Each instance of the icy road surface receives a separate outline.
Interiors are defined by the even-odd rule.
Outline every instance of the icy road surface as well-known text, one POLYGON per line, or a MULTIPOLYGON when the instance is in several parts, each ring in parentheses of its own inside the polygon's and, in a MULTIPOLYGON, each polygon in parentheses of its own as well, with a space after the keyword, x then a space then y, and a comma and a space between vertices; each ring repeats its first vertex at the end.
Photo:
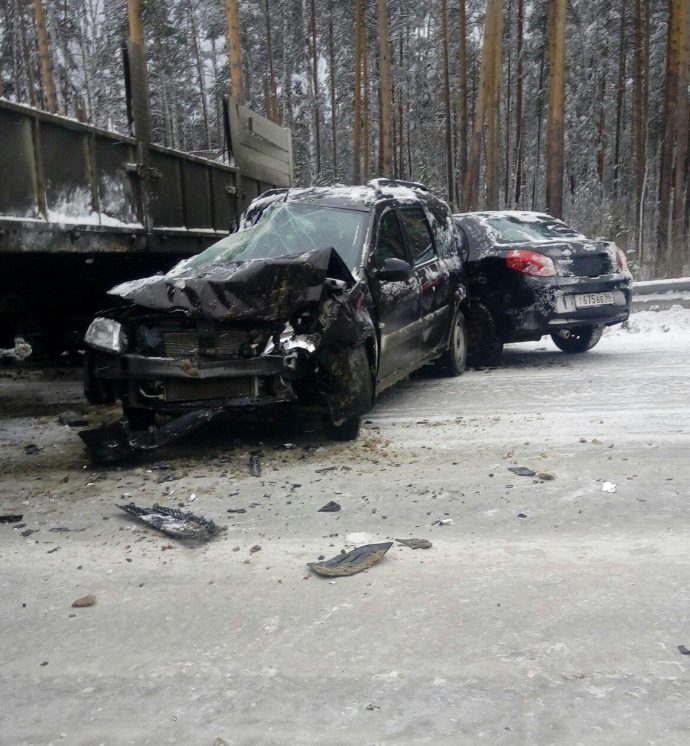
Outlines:
POLYGON ((77 381, 0 378, 0 514, 22 513, 22 528, 0 523, 0 743, 5 744, 491 744, 685 744, 689 743, 690 657, 677 649, 690 641, 690 309, 664 312, 635 314, 628 330, 609 332, 595 350, 582 356, 564 356, 548 342, 507 347, 503 367, 445 380, 425 371, 383 396, 357 444, 328 444, 317 431, 300 432, 303 422, 282 429, 215 426, 137 466, 106 470, 87 465, 75 430, 56 422, 65 409, 98 416, 81 404, 77 381), (131 501, 184 507, 228 526, 227 533, 202 547, 187 547, 129 519, 114 503, 131 501), (396 538, 429 538, 434 547, 416 551, 397 545, 370 571, 334 582, 310 575, 305 564, 366 542, 396 538), (518 476, 507 470, 518 465, 555 475, 552 480, 518 476), (249 476, 249 455, 261 451, 262 477, 249 476), (74 599, 94 594, 93 607, 72 609, 74 599), (331 499, 343 505, 338 513, 316 512, 331 499), (605 481, 616 483, 616 492, 602 492, 605 481), (26 455, 28 443, 43 450, 26 455), (452 526, 431 525, 451 517, 452 526))

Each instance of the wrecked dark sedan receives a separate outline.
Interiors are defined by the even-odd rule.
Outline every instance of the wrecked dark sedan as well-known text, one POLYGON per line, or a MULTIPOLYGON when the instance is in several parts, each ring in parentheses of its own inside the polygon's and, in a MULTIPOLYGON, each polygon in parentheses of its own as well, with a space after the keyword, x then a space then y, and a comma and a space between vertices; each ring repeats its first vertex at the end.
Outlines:
POLYGON ((600 239, 589 239, 561 221, 542 213, 509 211, 459 214, 454 216, 467 259, 466 268, 472 303, 468 332, 471 364, 490 365, 498 363, 504 343, 539 340, 543 335, 550 335, 557 347, 565 352, 580 353, 592 349, 601 338, 604 327, 622 322, 628 318, 631 299, 631 278, 624 253, 613 243, 600 239))
POLYGON ((200 254, 178 264, 168 273, 122 284, 109 292, 120 304, 95 318, 87 332, 86 395, 92 404, 121 400, 130 431, 153 431, 157 415, 187 418, 196 410, 214 416, 216 412, 294 404, 323 414, 325 432, 335 439, 348 440, 357 437, 362 414, 370 409, 377 394, 425 363, 436 359, 452 376, 462 373, 466 357, 465 322, 468 301, 457 235, 449 208, 421 185, 375 180, 366 186, 283 190, 258 198, 248 211, 241 228, 200 254))

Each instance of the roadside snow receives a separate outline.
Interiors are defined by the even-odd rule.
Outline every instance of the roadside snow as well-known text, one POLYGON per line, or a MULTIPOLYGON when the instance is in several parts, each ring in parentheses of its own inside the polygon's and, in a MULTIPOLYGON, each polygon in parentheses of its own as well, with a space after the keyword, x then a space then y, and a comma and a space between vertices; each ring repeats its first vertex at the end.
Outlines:
POLYGON ((640 311, 632 314, 625 324, 607 328, 600 345, 625 349, 633 348, 662 348, 667 349, 682 345, 690 348, 690 309, 685 308, 678 305, 673 305, 669 309, 661 311, 640 311))

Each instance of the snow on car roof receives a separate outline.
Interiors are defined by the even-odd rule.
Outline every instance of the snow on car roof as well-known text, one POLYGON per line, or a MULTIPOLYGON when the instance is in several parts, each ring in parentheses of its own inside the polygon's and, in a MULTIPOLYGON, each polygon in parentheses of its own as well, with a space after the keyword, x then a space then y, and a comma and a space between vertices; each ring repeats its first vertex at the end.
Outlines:
POLYGON ((523 222, 538 222, 545 219, 550 220, 557 220, 544 212, 526 211, 517 211, 519 210, 507 211, 480 211, 461 213, 455 213, 454 218, 510 218, 517 219, 523 222))
POLYGON ((383 180, 375 180, 370 184, 358 186, 337 185, 322 187, 292 188, 287 193, 286 201, 320 202, 336 207, 369 211, 374 204, 383 199, 395 199, 403 202, 418 203, 424 199, 433 199, 431 193, 414 187, 383 180))

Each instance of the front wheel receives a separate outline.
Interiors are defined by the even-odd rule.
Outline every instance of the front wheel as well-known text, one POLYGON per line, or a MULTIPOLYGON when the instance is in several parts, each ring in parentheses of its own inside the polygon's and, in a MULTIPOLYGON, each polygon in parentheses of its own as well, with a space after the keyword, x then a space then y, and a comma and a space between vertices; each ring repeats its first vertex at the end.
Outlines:
POLYGON ((551 336, 554 343, 561 351, 568 353, 582 353, 591 349, 598 343, 602 336, 604 328, 604 325, 588 325, 569 330, 565 329, 551 336))
POLYGON ((344 422, 339 425, 335 424, 329 415, 324 415, 323 422, 323 426, 324 432, 328 438, 338 441, 351 441, 356 439, 359 434, 362 418, 359 416, 354 416, 347 418, 344 422))
POLYGON ((438 365, 446 371, 449 376, 454 377, 461 375, 465 369, 467 361, 467 330, 465 317, 462 311, 458 309, 451 331, 448 350, 439 358, 438 365))

